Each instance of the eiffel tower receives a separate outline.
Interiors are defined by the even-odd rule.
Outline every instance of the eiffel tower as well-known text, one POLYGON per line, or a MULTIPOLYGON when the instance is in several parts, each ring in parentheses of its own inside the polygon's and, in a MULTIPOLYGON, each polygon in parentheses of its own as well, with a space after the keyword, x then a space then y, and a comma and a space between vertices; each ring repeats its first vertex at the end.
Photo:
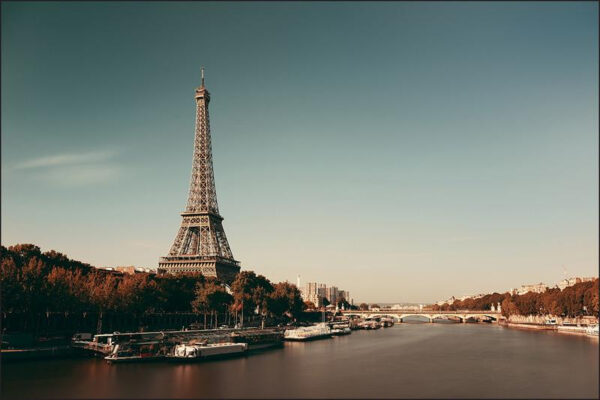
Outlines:
POLYGON ((191 272, 200 272, 205 276, 211 276, 230 284, 234 279, 240 268, 239 262, 235 260, 228 243, 222 224, 223 218, 219 213, 216 194, 212 160, 211 139, 208 108, 210 96, 204 85, 204 68, 202 68, 201 86, 195 90, 196 110, 196 116, 193 163, 187 207, 182 214, 183 220, 168 255, 159 259, 159 272, 168 273, 191 272))

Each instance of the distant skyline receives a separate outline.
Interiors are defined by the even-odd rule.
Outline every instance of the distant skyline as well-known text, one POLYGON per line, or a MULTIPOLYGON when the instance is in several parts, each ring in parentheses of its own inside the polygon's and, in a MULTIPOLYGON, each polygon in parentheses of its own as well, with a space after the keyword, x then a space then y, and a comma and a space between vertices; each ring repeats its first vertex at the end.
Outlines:
POLYGON ((348 290, 356 302, 433 302, 453 296, 508 290, 519 285, 542 282, 552 286, 565 276, 598 276, 598 4, 594 2, 350 2, 306 3, 126 2, 4 2, 2 6, 2 213, 2 246, 29 242, 96 266, 132 265, 155 268, 172 243, 186 202, 192 159, 194 127, 194 89, 200 85, 200 67, 206 67, 206 85, 211 94, 210 112, 217 197, 229 243, 243 270, 253 270, 275 281, 322 282, 348 290))

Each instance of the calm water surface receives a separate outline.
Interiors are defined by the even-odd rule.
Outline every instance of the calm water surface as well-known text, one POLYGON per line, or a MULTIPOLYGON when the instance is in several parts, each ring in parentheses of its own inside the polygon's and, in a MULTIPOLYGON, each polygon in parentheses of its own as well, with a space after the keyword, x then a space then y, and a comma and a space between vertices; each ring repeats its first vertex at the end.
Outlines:
POLYGON ((15 363, 2 366, 2 399, 39 398, 302 398, 328 397, 349 398, 511 398, 599 398, 599 348, 597 339, 546 332, 524 331, 489 325, 463 324, 402 324, 376 331, 355 331, 352 335, 307 343, 286 343, 284 348, 269 350, 241 358, 190 364, 157 363, 109 365, 99 359, 79 359, 15 363))

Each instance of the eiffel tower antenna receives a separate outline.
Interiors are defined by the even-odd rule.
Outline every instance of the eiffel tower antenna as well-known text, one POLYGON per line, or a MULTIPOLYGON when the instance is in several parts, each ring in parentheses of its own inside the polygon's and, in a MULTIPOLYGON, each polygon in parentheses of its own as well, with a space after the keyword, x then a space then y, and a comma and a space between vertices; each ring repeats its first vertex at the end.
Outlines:
POLYGON ((200 272, 206 276, 216 277, 223 282, 231 284, 240 269, 239 262, 235 260, 230 248, 222 225, 223 217, 219 214, 214 177, 212 157, 211 137, 208 108, 210 96, 204 85, 204 67, 201 71, 201 86, 195 90, 196 116, 192 170, 187 205, 185 210, 182 214, 182 222, 168 255, 159 259, 159 271, 167 273, 194 272, 200 272))

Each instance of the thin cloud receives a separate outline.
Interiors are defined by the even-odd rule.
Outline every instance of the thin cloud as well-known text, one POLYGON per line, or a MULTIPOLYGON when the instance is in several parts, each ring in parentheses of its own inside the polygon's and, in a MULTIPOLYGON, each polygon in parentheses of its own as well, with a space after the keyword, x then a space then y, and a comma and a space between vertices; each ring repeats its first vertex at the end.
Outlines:
POLYGON ((73 153, 66 153, 40 157, 28 160, 13 166, 12 170, 16 172, 21 171, 30 175, 35 179, 60 185, 67 186, 76 186, 96 184, 112 181, 121 175, 122 169, 120 165, 112 159, 119 153, 115 150, 103 150, 73 153))
POLYGON ((94 151, 96 152, 78 153, 68 153, 51 156, 40 157, 23 162, 14 166, 13 169, 30 169, 35 168, 56 167, 66 165, 85 164, 106 161, 114 157, 118 153, 115 151, 94 151))
POLYGON ((114 165, 98 164, 100 165, 92 165, 62 166, 50 169, 38 175, 38 179, 42 179, 57 184, 67 186, 76 186, 96 184, 112 181, 120 175, 120 170, 118 166, 114 165))

